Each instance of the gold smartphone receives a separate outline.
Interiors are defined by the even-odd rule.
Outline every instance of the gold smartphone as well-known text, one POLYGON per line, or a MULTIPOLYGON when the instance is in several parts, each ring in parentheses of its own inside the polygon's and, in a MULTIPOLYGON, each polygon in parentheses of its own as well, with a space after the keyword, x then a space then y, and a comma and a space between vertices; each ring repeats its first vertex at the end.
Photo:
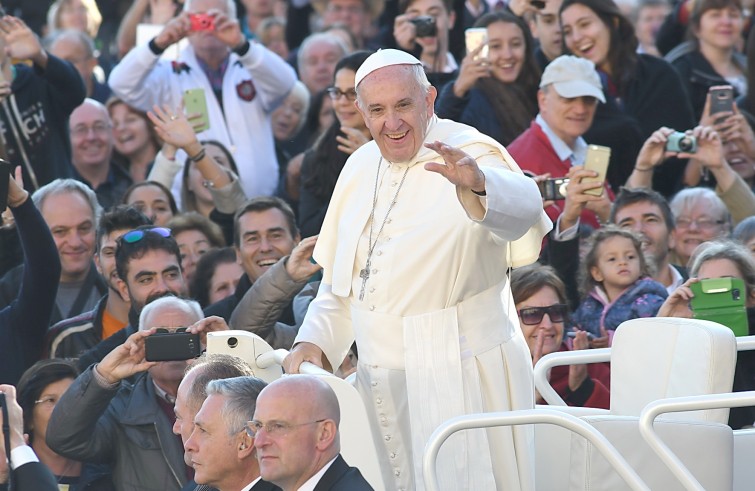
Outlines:
POLYGON ((184 110, 187 117, 197 114, 200 114, 199 118, 193 118, 189 120, 193 127, 195 132, 199 133, 209 129, 209 118, 204 88, 197 88, 193 89, 185 90, 183 97, 184 110))
POLYGON ((465 41, 467 54, 473 51, 481 45, 485 45, 475 59, 485 59, 488 57, 487 34, 487 28, 469 28, 465 30, 465 41))
MULTIPOLYGON (((609 147, 594 145, 588 145, 584 167, 585 169, 595 171, 598 175, 595 177, 587 177, 582 179, 582 182, 599 182, 604 183, 610 158, 611 150, 609 147)), ((602 196, 604 191, 604 187, 584 191, 585 194, 596 196, 602 196)))

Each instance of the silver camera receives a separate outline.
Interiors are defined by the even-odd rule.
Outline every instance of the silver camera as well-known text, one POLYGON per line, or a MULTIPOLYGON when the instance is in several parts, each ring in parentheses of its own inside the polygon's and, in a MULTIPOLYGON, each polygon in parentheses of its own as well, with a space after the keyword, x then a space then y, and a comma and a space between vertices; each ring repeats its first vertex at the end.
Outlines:
POLYGON ((681 132, 675 132, 669 136, 665 148, 668 152, 674 152, 695 153, 697 149, 697 142, 695 137, 681 132))

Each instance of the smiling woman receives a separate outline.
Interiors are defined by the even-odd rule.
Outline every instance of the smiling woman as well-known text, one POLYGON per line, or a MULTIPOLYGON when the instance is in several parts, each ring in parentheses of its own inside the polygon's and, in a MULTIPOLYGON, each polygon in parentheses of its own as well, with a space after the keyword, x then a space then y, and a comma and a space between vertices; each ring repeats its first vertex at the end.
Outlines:
MULTIPOLYGON (((678 74, 667 62, 648 55, 636 53, 638 41, 631 23, 612 0, 564 0, 560 10, 560 17, 565 48, 573 54, 593 61, 601 77, 606 104, 599 104, 590 130, 583 137, 590 143, 610 147, 612 151, 607 180, 616 193, 631 173, 642 143, 659 127, 664 126, 682 131, 694 127, 695 121, 686 92, 678 88, 683 84, 678 74)), ((678 187, 682 177, 685 162, 678 159, 669 159, 656 169, 653 176, 653 188, 666 196, 671 195, 678 187)))
POLYGON ((114 140, 114 158, 128 170, 134 183, 138 183, 147 179, 148 167, 152 165, 160 147, 160 142, 145 113, 138 111, 117 98, 111 98, 106 104, 112 123, 112 129, 114 140))
POLYGON ((540 73, 534 54, 533 38, 525 22, 512 14, 505 12, 497 12, 484 15, 475 23, 475 27, 487 28, 488 58, 480 57, 478 49, 468 53, 462 62, 457 79, 444 87, 436 106, 438 116, 458 121, 469 125, 507 145, 526 129, 537 112, 536 96, 540 73))

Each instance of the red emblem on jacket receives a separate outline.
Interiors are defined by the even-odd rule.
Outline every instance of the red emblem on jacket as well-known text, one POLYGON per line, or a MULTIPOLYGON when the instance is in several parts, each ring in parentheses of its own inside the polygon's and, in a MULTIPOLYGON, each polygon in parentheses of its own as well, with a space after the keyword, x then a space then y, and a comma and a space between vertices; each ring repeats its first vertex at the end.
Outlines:
POLYGON ((245 101, 250 102, 253 100, 256 95, 256 89, 254 85, 251 80, 244 80, 236 86, 237 93, 240 98, 245 101))

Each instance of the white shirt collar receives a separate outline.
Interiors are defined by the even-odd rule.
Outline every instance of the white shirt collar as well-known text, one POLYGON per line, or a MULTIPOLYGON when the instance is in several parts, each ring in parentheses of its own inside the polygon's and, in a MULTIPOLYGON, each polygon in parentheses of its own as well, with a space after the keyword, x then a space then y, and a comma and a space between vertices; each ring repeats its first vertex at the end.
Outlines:
POLYGON ((241 491, 249 491, 261 480, 261 476, 260 476, 243 488, 242 489, 241 491))
POLYGON ((666 287, 667 291, 670 295, 672 293, 680 286, 684 283, 684 279, 677 269, 670 264, 667 267, 669 268, 672 278, 671 284, 666 287))
POLYGON ((314 475, 301 486, 299 487, 297 491, 314 491, 315 488, 324 474, 337 458, 338 456, 337 454, 334 458, 325 465, 314 475))
POLYGON ((587 148, 587 144, 581 136, 576 139, 574 148, 569 147, 563 140, 554 133, 542 116, 538 114, 535 119, 536 123, 540 126, 560 160, 566 160, 567 158, 571 160, 571 165, 583 165, 585 160, 587 148))

